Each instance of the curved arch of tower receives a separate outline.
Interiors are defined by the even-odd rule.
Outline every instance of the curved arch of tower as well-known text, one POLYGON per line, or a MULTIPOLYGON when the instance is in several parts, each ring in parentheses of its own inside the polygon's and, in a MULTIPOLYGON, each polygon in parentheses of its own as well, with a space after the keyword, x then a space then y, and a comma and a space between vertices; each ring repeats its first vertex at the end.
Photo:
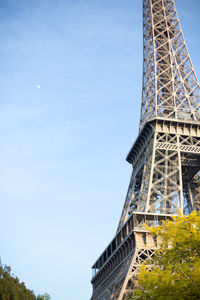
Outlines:
POLYGON ((200 210, 200 87, 187 49, 175 6, 174 0, 143 0, 143 82, 141 112, 139 134, 127 157, 127 161, 134 166, 128 190, 115 237, 93 265, 93 275, 92 279, 93 293, 91 300, 125 300, 128 294, 133 292, 137 285, 136 279, 141 265, 145 259, 150 258, 157 247, 157 241, 148 233, 143 225, 156 226, 173 215, 177 215, 180 210, 182 214, 188 214, 193 210, 200 210))

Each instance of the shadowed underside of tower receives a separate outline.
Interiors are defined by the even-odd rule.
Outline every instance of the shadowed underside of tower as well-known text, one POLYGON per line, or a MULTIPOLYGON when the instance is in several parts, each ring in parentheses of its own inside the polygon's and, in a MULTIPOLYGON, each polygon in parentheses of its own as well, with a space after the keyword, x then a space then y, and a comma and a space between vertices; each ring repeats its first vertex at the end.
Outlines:
POLYGON ((139 135, 127 157, 127 161, 134 166, 126 198, 115 237, 97 260, 92 268, 94 273, 92 278, 93 292, 91 300, 125 300, 128 294, 132 293, 137 286, 136 278, 140 267, 144 260, 151 257, 158 245, 156 240, 148 233, 143 225, 155 226, 160 224, 162 220, 169 219, 173 215, 177 215, 179 210, 184 214, 188 214, 193 210, 200 210, 200 204, 200 88, 185 42, 173 0, 143 0, 143 39, 144 43, 143 84, 140 125, 139 135))

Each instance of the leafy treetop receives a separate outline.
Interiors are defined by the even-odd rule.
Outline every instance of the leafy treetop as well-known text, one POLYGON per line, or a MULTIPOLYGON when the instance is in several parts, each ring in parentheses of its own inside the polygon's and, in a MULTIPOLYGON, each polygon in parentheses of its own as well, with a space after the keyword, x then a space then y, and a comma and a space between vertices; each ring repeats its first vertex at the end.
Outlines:
POLYGON ((27 289, 23 281, 22 283, 18 278, 13 275, 11 275, 11 268, 5 265, 3 265, 0 261, 0 300, 50 300, 50 296, 48 294, 40 295, 36 296, 32 290, 27 289))
POLYGON ((188 216, 173 217, 171 221, 170 220, 163 222, 162 226, 153 228, 148 228, 150 232, 160 240, 160 248, 155 251, 155 255, 150 263, 152 266, 150 272, 147 267, 147 262, 141 267, 138 279, 140 288, 134 292, 134 295, 128 297, 130 299, 147 300, 194 300, 200 299, 200 214, 194 211, 188 216))

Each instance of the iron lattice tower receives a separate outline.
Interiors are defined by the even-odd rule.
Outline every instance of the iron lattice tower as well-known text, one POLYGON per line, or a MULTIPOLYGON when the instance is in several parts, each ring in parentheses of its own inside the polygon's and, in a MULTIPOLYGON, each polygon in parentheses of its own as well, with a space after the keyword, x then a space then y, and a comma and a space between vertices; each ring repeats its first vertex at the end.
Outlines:
POLYGON ((136 278, 141 264, 146 258, 150 258, 157 247, 157 241, 147 233, 143 225, 145 223, 151 226, 159 224, 161 220, 169 218, 173 215, 177 215, 179 210, 184 214, 188 214, 193 210, 200 210, 200 87, 186 46, 175 5, 174 0, 143 0, 143 42, 144 48, 143 59, 143 86, 139 135, 127 157, 127 161, 134 166, 126 198, 115 237, 92 267, 94 272, 92 280, 93 288, 93 294, 91 300, 125 300, 128 294, 136 288, 136 278))

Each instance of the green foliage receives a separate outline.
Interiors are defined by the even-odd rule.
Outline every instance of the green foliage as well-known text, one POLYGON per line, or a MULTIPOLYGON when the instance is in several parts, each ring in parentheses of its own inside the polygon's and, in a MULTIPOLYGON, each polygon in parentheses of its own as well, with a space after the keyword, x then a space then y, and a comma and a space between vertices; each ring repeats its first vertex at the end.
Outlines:
POLYGON ((200 299, 200 214, 194 212, 187 216, 174 217, 173 220, 164 222, 162 226, 155 228, 148 228, 150 232, 160 240, 160 249, 156 251, 154 258, 151 262, 153 266, 150 272, 145 265, 149 262, 146 262, 141 268, 138 279, 140 288, 128 299, 149 300, 194 300, 200 299))
POLYGON ((20 282, 20 280, 16 277, 12 275, 11 274, 11 268, 7 266, 0 263, 0 300, 50 300, 50 296, 46 294, 42 296, 43 295, 39 295, 36 297, 32 290, 27 289, 24 283, 25 282, 20 282))
POLYGON ((43 295, 38 295, 36 299, 37 300, 50 300, 50 296, 46 293, 43 295))

